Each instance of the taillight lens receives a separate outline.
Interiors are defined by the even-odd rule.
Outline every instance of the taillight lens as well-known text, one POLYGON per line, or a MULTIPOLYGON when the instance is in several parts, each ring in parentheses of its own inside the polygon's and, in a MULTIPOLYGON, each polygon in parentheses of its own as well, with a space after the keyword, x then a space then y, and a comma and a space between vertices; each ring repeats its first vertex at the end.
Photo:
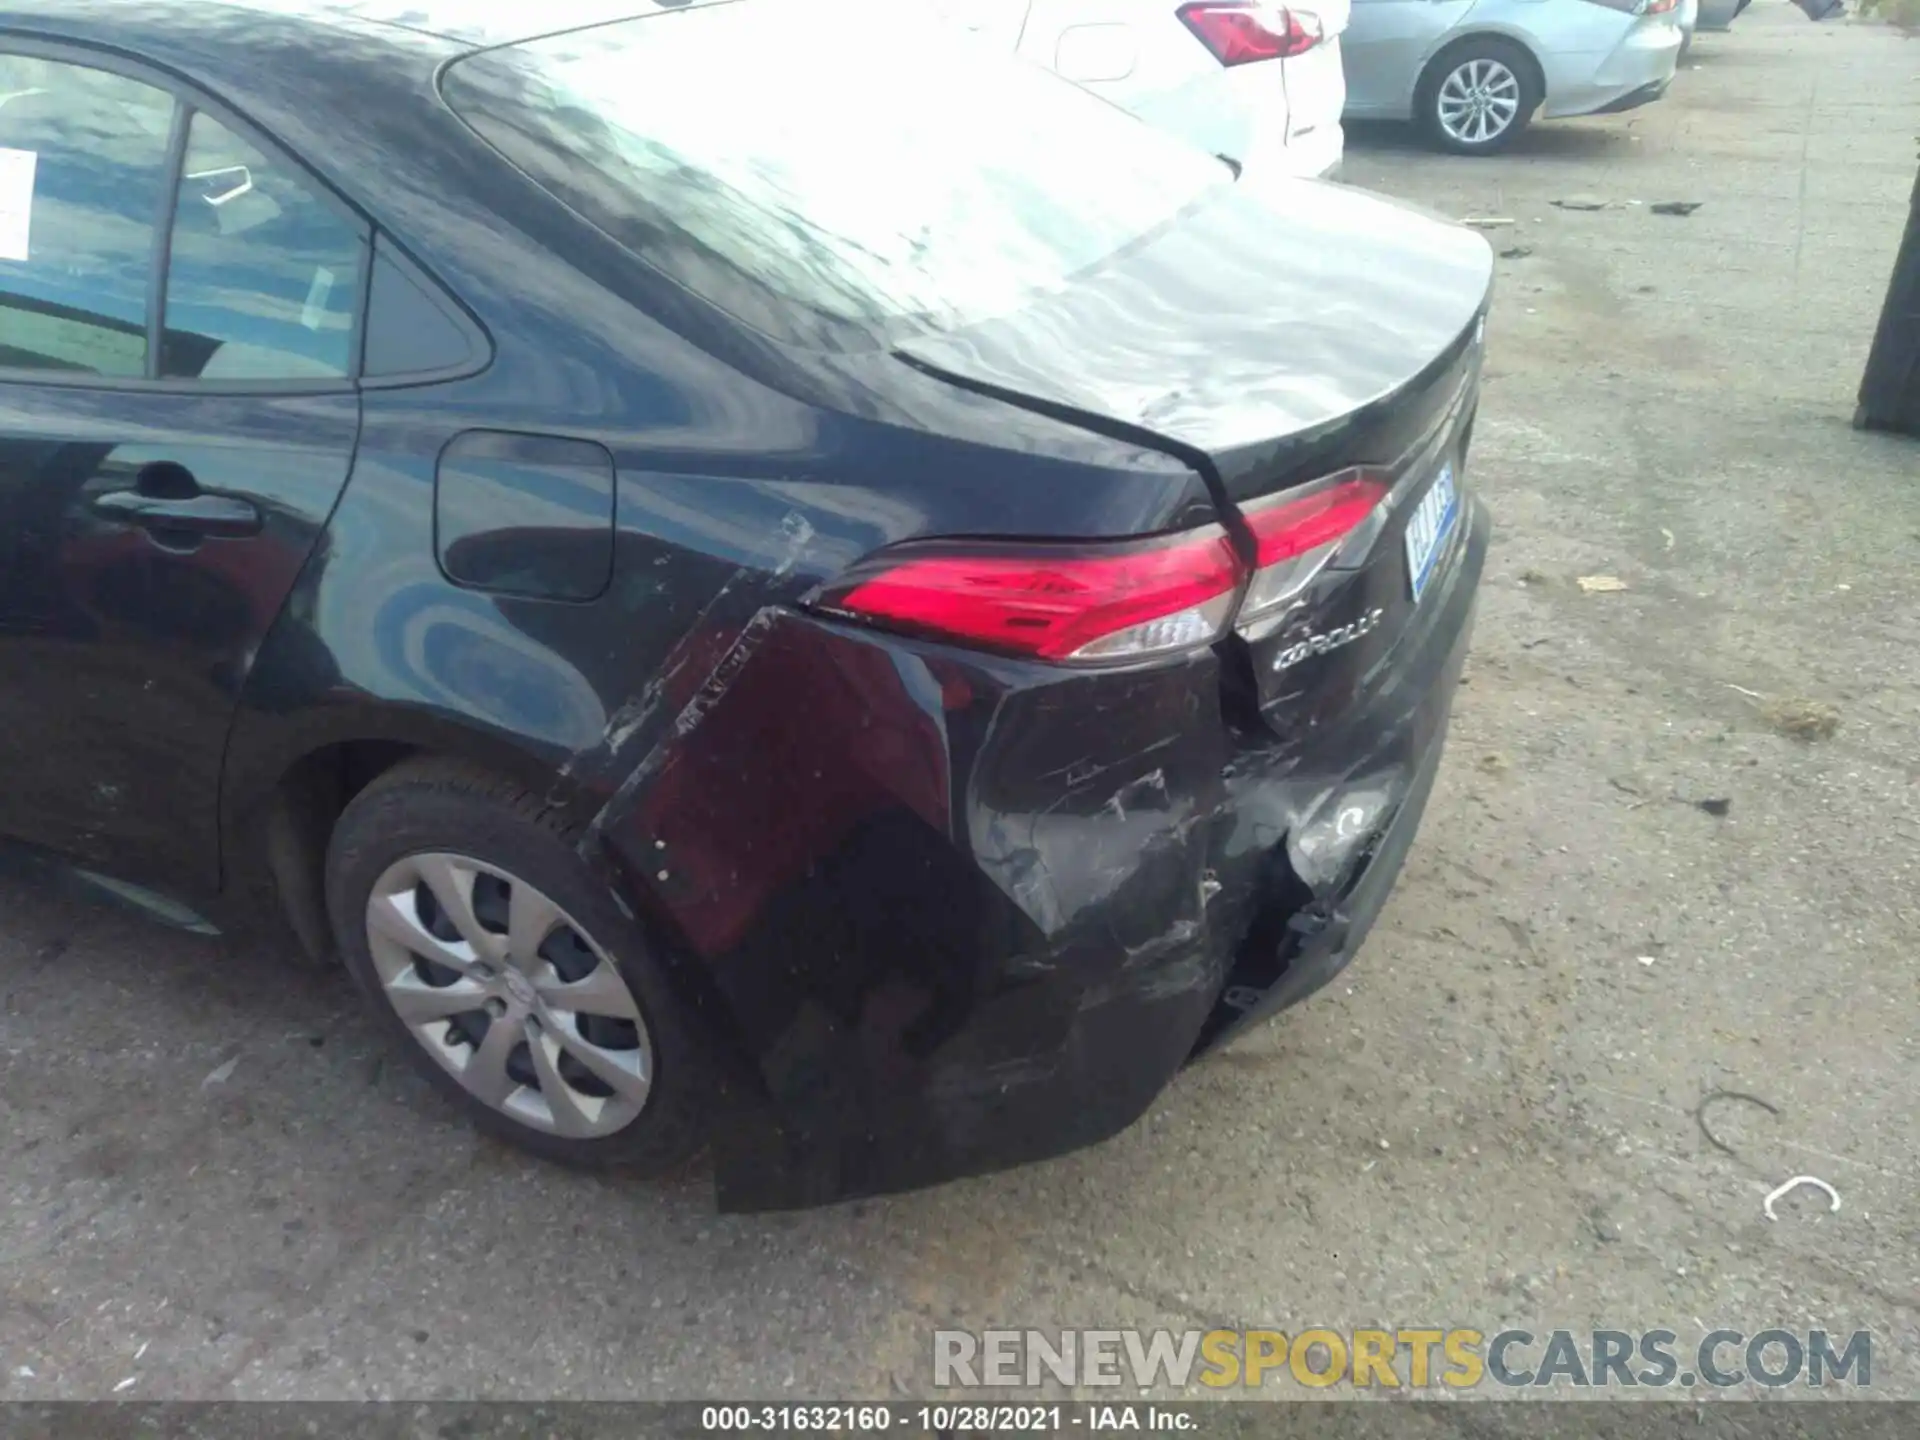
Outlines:
POLYGON ((1218 638, 1233 616, 1242 574, 1227 534, 1217 526, 1145 544, 1114 548, 946 544, 904 547, 875 556, 820 602, 825 607, 870 621, 1049 661, 1094 662, 1143 658, 1201 646, 1218 638))
POLYGON ((1298 594, 1331 560, 1344 542, 1372 518, 1390 488, 1386 478, 1371 471, 1357 470, 1339 473, 1306 492, 1288 492, 1268 505, 1245 509, 1245 518, 1256 542, 1256 568, 1237 618, 1243 623, 1274 611, 1298 594))
POLYGON ((1248 0, 1190 0, 1176 9, 1178 17, 1224 67, 1298 55, 1310 50, 1324 38, 1322 22, 1315 14, 1278 6, 1253 4, 1248 0))

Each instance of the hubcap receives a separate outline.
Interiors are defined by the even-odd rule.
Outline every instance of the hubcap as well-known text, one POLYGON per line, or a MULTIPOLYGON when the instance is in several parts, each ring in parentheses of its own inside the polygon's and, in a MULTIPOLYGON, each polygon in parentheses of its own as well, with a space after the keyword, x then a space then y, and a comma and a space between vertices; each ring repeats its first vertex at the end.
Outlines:
POLYGON ((532 1128, 571 1138, 606 1136, 633 1122, 646 1103, 654 1068, 650 1040, 637 1003, 610 956, 550 898, 509 872, 451 852, 408 855, 385 870, 367 903, 366 921, 371 954, 387 1001, 426 1051, 471 1094, 492 1108, 532 1128))
POLYGON ((1457 141, 1472 144, 1484 143, 1501 135, 1512 125, 1519 111, 1520 88, 1517 76, 1498 60, 1482 58, 1464 62, 1447 75, 1438 91, 1438 119, 1444 131, 1457 141))

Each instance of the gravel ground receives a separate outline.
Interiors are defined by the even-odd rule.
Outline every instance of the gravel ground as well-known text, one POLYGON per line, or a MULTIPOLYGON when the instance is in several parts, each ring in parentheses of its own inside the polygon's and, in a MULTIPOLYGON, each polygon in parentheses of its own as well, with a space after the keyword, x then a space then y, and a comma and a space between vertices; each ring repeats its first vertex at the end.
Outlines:
POLYGON ((1423 155, 1391 130, 1352 137, 1348 179, 1459 215, 1500 217, 1501 286, 1473 473, 1499 528, 1448 766, 1403 883, 1362 958, 1336 988, 1180 1079, 1143 1123, 1112 1143, 1053 1164, 900 1198, 781 1217, 716 1217, 702 1172, 656 1187, 614 1187, 535 1164, 474 1138, 378 1045, 343 983, 287 977, 270 957, 157 926, 44 873, 0 877, 0 1398, 890 1396, 927 1390, 934 1326, 1468 1325, 1477 1328, 1873 1328, 1875 1390, 1920 1397, 1914 1018, 1919 971, 1920 449, 1850 430, 1853 396, 1913 177, 1920 49, 1878 26, 1813 26, 1783 2, 1760 0, 1731 35, 1703 36, 1669 100, 1625 117, 1541 126, 1511 157, 1477 163, 1423 155), (1801 697, 1838 712, 1830 738, 1782 735, 1768 705, 1801 697), (1836 1215, 1803 1191, 1767 1222, 1761 1196, 1800 1172, 1828 1179, 1844 1199, 1836 1215), (1712 1146, 1693 1111, 1717 1089, 1764 1098, 1711 1105, 1712 1146), (1704 202, 1686 219, 1651 213, 1663 200, 1704 202), (1613 202, 1597 212, 1555 207, 1576 195, 1613 202), (1600 574, 1626 588, 1590 594, 1576 582, 1600 574))

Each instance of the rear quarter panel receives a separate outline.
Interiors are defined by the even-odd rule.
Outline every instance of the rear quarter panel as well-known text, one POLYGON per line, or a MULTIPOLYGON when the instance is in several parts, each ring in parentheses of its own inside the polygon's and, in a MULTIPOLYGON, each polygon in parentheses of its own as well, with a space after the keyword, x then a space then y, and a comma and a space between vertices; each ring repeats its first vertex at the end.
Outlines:
POLYGON ((1451 37, 1454 29, 1474 8, 1473 0, 1353 0, 1351 15, 1341 42, 1347 89, 1344 114, 1354 118, 1404 119, 1411 114, 1415 86, 1426 59, 1451 37))
POLYGON ((1526 44, 1541 65, 1546 81, 1547 109, 1551 109, 1555 97, 1587 85, 1600 62, 1618 46, 1635 24, 1635 18, 1590 0, 1494 0, 1476 7, 1473 20, 1495 24, 1526 44))
MULTIPOLYGON (((367 390, 361 450, 331 526, 300 577, 240 700, 222 790, 222 829, 239 852, 253 848, 264 809, 290 767, 318 747, 371 738, 461 755, 520 779, 584 825, 598 814, 759 613, 795 602, 866 550, 924 533, 1110 535, 1197 523, 1213 515, 1201 481, 1177 461, 948 388, 879 351, 841 358, 791 355, 639 273, 634 261, 519 177, 433 100, 430 53, 396 75, 363 74, 355 112, 324 132, 300 131, 314 164, 339 180, 398 245, 473 311, 495 346, 485 372, 436 384, 367 390), (453 584, 436 563, 434 473, 442 447, 465 428, 591 440, 616 458, 616 575, 604 595, 583 603, 498 595, 453 584)), ((323 96, 293 89, 307 127, 327 112, 323 96)))
MULTIPOLYGON (((1286 148, 1298 157, 1311 153, 1317 145, 1324 152, 1337 142, 1332 137, 1339 131, 1346 101, 1346 84, 1341 36, 1330 28, 1327 38, 1304 54, 1280 62, 1287 95, 1286 148)), ((1329 27, 1336 23, 1343 30, 1347 19, 1344 3, 1328 21, 1329 27)), ((1288 168, 1292 174, 1312 174, 1312 168, 1297 164, 1288 168)))

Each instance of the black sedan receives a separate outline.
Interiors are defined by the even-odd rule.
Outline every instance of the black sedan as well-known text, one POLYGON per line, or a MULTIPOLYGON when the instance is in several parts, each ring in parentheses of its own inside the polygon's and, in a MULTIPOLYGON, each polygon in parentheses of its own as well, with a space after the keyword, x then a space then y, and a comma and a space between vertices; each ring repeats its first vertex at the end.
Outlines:
POLYGON ((1353 956, 1402 863, 1430 790, 1468 637, 1488 524, 1461 481, 1476 408, 1491 257, 1474 234, 1341 187, 1238 175, 1059 81, 863 0, 570 0, 484 8, 425 0, 0 0, 0 832, 185 899, 227 927, 270 923, 290 956, 343 961, 400 1047, 488 1129, 556 1159, 658 1170, 711 1140, 723 1206, 786 1207, 919 1185, 1064 1152, 1128 1126, 1188 1060, 1322 985, 1353 956))

